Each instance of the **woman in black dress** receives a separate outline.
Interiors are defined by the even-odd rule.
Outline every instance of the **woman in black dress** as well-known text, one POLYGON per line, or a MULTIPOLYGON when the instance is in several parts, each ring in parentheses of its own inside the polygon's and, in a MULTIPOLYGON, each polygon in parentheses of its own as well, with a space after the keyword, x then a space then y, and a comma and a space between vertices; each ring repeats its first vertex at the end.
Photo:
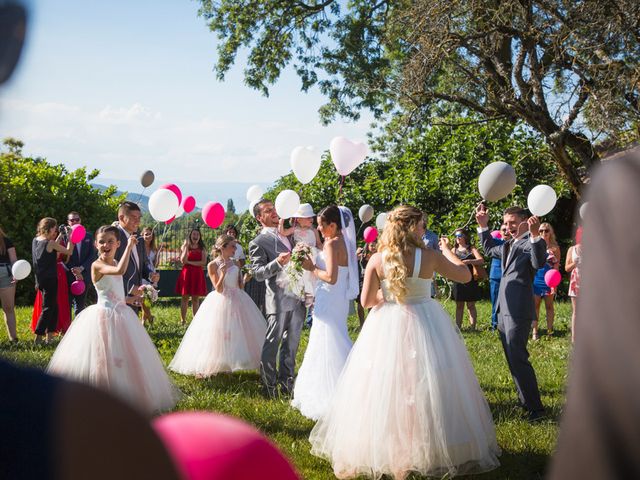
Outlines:
MULTIPOLYGON (((463 284, 461 283, 453 282, 452 292, 452 296, 456 303, 456 325, 461 329, 464 312, 464 307, 466 303, 469 316, 470 330, 476 330, 477 310, 475 304, 481 297, 481 291, 478 282, 472 277, 471 281, 463 284)), ((470 234, 465 230, 459 229, 454 232, 455 240, 454 254, 465 264, 466 264, 473 275, 473 265, 482 266, 485 261, 479 252, 471 243, 470 234)))

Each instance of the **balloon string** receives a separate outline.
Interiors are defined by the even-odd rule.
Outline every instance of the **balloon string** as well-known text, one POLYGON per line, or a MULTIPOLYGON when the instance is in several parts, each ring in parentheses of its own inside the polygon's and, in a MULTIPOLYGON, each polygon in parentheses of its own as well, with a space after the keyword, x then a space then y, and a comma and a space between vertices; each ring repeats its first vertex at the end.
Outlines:
POLYGON ((342 195, 342 190, 345 178, 344 174, 343 176, 342 174, 339 186, 338 198, 337 199, 338 203, 340 202, 342 195))
POLYGON ((144 187, 142 191, 139 195, 138 199, 137 199, 136 203, 139 203, 141 199, 143 194, 145 191, 147 187, 144 187))
POLYGON ((450 234, 452 235, 458 230, 464 230, 469 226, 473 219, 476 213, 478 207, 484 203, 484 200, 481 200, 476 206, 467 222, 461 227, 455 230, 450 234))

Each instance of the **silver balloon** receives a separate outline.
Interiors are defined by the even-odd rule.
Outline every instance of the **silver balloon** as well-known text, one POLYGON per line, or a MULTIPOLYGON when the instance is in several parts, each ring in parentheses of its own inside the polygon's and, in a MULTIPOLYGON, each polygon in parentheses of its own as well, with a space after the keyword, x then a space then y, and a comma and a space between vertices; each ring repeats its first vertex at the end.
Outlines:
POLYGON ((144 188, 146 188, 153 184, 155 177, 154 173, 150 170, 146 170, 142 175, 140 180, 141 184, 144 188))
POLYGON ((358 212, 358 215, 360 219, 363 223, 367 223, 368 222, 372 219, 374 214, 374 210, 373 207, 367 204, 363 204, 360 208, 358 212))
POLYGON ((511 165, 501 161, 497 161, 486 166, 481 173, 478 180, 478 188, 481 195, 484 200, 492 202, 498 201, 510 194, 515 187, 516 183, 516 176, 515 171, 511 165))

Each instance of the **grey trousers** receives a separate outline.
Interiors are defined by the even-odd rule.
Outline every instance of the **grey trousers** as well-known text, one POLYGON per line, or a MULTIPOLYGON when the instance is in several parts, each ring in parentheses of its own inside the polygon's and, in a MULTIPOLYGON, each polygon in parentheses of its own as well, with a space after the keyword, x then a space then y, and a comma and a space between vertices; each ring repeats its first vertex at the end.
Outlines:
POLYGON ((300 303, 294 310, 273 314, 267 316, 267 331, 261 357, 260 370, 261 380, 267 389, 274 391, 277 383, 281 384, 287 392, 292 392, 295 375, 295 361, 305 314, 304 304, 300 303), (277 368, 277 361, 279 353, 279 368, 277 368))
POLYGON ((498 313, 498 330, 509 368, 517 390, 520 402, 524 408, 531 412, 543 410, 535 371, 529 361, 529 354, 527 350, 527 344, 531 328, 532 320, 516 318, 498 313))

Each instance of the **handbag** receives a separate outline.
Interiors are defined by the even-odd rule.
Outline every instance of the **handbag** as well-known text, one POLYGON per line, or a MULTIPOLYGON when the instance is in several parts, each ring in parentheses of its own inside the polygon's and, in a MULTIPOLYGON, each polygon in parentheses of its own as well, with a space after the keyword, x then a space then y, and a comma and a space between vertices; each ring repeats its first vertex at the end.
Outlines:
POLYGON ((472 277, 473 275, 473 280, 477 281, 481 281, 489 279, 488 278, 488 274, 484 266, 480 265, 472 265, 473 272, 472 277))

